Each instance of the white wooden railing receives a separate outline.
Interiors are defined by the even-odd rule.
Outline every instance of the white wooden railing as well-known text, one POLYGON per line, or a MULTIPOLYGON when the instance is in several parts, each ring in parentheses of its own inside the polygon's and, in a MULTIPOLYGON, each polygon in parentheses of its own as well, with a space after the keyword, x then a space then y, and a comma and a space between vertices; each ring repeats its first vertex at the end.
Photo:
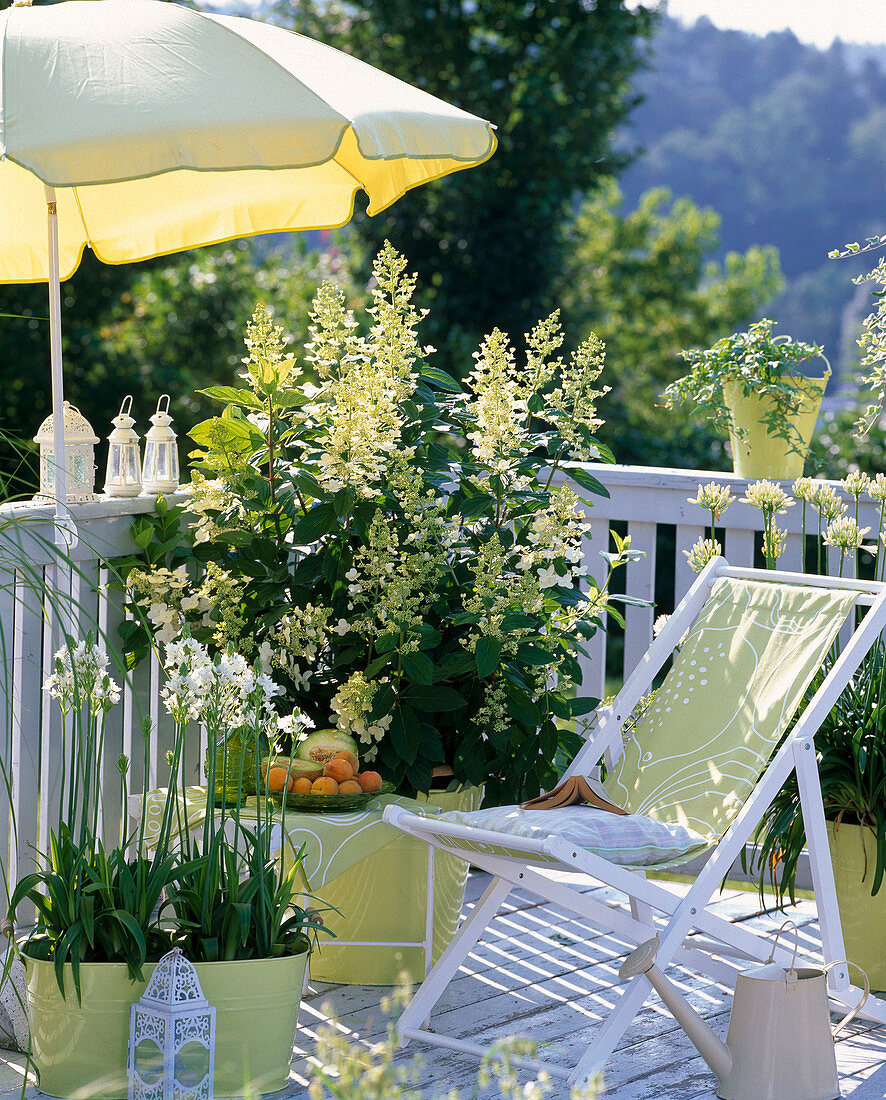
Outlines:
MULTIPOLYGON (((56 819, 62 772, 62 729, 58 706, 41 691, 64 631, 78 638, 95 631, 110 648, 119 642, 117 628, 123 616, 121 594, 110 589, 107 561, 135 551, 129 533, 132 517, 152 510, 150 498, 72 505, 80 542, 69 554, 76 569, 59 566, 52 539, 52 507, 0 506, 0 660, 4 668, 3 726, 0 730, 0 754, 11 786, 8 813, 0 813, 0 860, 10 882, 33 866, 34 850, 45 850, 50 824, 56 819)), ((628 593, 659 604, 629 608, 621 668, 610 667, 610 677, 617 680, 633 668, 649 644, 655 614, 672 609, 694 579, 682 553, 704 534, 707 517, 693 502, 699 485, 713 480, 729 486, 736 497, 742 496, 748 482, 730 475, 667 469, 594 465, 587 468, 611 491, 609 500, 597 497, 588 513, 592 538, 587 556, 593 572, 604 573, 597 552, 608 548, 611 523, 626 523, 634 547, 647 555, 622 573, 628 593), (670 534, 675 541, 676 556, 666 561, 661 551, 670 534)), ((170 742, 170 725, 159 703, 160 677, 156 661, 146 661, 132 672, 114 671, 124 688, 122 704, 111 712, 104 751, 104 833, 109 842, 119 838, 123 814, 121 781, 115 764, 121 752, 131 759, 131 790, 139 791, 147 752, 149 784, 156 786, 166 771, 161 765, 170 742), (141 738, 141 718, 151 716, 151 734, 145 746, 141 738)), ((760 512, 735 501, 719 522, 726 555, 736 565, 752 564, 761 526, 760 512)), ((589 644, 589 658, 583 662, 583 694, 604 697, 608 634, 601 630, 589 644)), ((780 568, 800 568, 800 508, 794 507, 778 521, 791 532, 780 568)), ((194 744, 185 762, 188 782, 200 782, 204 745, 194 744)), ((877 528, 878 512, 870 503, 862 510, 862 524, 877 528)), ((843 572, 854 574, 854 561, 843 572)))
MULTIPOLYGON (((0 661, 3 667, 2 718, 0 753, 6 780, 0 788, 0 805, 8 799, 7 812, 0 813, 0 862, 9 884, 34 867, 34 851, 46 851, 50 826, 57 820, 64 761, 62 757, 62 719, 57 703, 46 696, 41 687, 52 671, 52 659, 66 634, 80 641, 90 632, 113 654, 121 649, 117 628, 123 617, 123 595, 109 586, 112 574, 106 563, 137 549, 129 536, 132 518, 153 510, 153 500, 146 497, 133 500, 106 500, 71 506, 80 541, 60 558, 53 545, 53 505, 29 506, 10 504, 0 506, 0 661)), ((103 756, 103 829, 106 842, 117 843, 124 818, 121 777, 116 765, 121 752, 131 759, 130 784, 141 790, 146 759, 150 784, 155 787, 163 773, 159 766, 171 741, 171 726, 159 703, 160 676, 156 660, 148 660, 129 674, 120 666, 109 669, 123 689, 122 702, 109 713, 103 756), (146 744, 142 738, 142 716, 150 715, 153 726, 146 744)), ((190 782, 198 781, 202 747, 193 745, 186 762, 190 782)), ((175 495, 171 504, 187 498, 175 495)))

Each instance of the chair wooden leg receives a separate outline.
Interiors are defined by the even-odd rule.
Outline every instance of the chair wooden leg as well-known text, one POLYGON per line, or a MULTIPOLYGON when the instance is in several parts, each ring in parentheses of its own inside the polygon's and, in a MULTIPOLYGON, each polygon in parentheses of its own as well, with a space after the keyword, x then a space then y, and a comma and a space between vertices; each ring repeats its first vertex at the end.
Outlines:
MULTIPOLYGON (((827 835, 817 763, 812 738, 805 738, 794 746, 794 759, 804 827, 806 833, 812 879, 822 939, 824 962, 846 959, 836 895, 836 889, 827 835)), ((845 990, 849 983, 848 968, 837 967, 830 972, 828 984, 833 991, 845 990)))
POLYGON ((513 887, 511 883, 497 876, 491 882, 468 918, 464 921, 456 935, 444 951, 398 1020, 396 1027, 404 1045, 427 1021, 432 1010, 465 959, 476 944, 513 887))

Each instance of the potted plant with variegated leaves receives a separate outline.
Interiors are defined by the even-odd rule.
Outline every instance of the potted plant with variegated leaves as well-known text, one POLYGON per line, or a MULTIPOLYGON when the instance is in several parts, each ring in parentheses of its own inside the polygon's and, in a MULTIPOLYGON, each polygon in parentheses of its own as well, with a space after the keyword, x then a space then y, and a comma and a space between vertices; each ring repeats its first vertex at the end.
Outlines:
POLYGON ((743 331, 724 337, 707 349, 689 349, 681 352, 689 367, 688 373, 669 384, 663 395, 668 408, 689 402, 730 435, 735 473, 742 477, 792 479, 802 474, 820 404, 831 370, 821 346, 791 339, 788 335, 773 335, 774 321, 764 318, 743 331), (811 377, 805 373, 818 358, 825 364, 822 377, 811 377))

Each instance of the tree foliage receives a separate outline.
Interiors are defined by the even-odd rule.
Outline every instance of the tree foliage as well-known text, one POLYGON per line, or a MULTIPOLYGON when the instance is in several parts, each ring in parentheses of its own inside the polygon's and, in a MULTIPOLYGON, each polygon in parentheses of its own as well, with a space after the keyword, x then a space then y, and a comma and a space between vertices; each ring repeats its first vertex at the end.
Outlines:
POLYGON ((565 236, 567 260, 557 290, 569 325, 581 336, 594 330, 607 346, 607 382, 613 388, 607 399, 608 423, 599 433, 620 462, 653 465, 695 466, 705 469, 722 467, 726 460, 722 441, 707 426, 691 422, 686 414, 667 411, 659 405, 663 388, 686 370, 680 352, 691 347, 705 347, 750 318, 779 290, 781 283, 778 255, 773 247, 750 247, 744 254, 729 252, 721 263, 710 259, 718 247, 719 216, 712 209, 701 209, 688 198, 674 200, 665 188, 643 194, 637 209, 624 217, 619 212, 622 197, 614 181, 609 181, 584 203, 565 236))
POLYGON ((483 336, 497 326, 519 341, 537 317, 554 307, 553 285, 565 261, 560 229, 575 197, 624 165, 629 157, 614 147, 613 132, 637 101, 630 83, 641 62, 653 22, 650 5, 628 5, 622 0, 528 0, 517 5, 509 0, 421 0, 357 0, 353 3, 283 0, 274 9, 279 19, 496 124, 500 147, 489 164, 414 190, 384 214, 355 222, 372 255, 386 237, 409 258, 410 265, 421 274, 433 320, 428 335, 442 355, 441 365, 462 376, 470 368, 472 351, 483 336))
POLYGON ((866 57, 836 41, 826 52, 799 42, 789 30, 761 37, 717 29, 705 18, 688 28, 664 17, 653 43, 651 63, 636 78, 643 101, 632 115, 628 137, 643 144, 647 152, 629 168, 620 180, 630 209, 650 187, 663 185, 717 211, 722 219, 720 237, 724 249, 743 251, 758 243, 777 246, 788 282, 783 297, 765 305, 765 314, 779 318, 783 328, 823 345, 838 374, 848 377, 859 360, 853 344, 862 318, 869 310, 856 304, 851 279, 864 268, 829 264, 827 252, 843 242, 885 230, 886 51, 866 57))

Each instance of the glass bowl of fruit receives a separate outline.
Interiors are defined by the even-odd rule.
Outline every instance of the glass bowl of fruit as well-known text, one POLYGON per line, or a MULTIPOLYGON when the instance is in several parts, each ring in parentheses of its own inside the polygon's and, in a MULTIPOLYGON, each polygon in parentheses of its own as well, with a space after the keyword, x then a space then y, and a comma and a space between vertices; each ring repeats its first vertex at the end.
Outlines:
POLYGON ((286 803, 288 808, 309 812, 345 812, 364 808, 378 794, 392 792, 395 788, 374 771, 361 769, 355 740, 337 731, 318 731, 299 743, 294 754, 271 756, 262 760, 260 770, 263 785, 272 796, 286 803))

